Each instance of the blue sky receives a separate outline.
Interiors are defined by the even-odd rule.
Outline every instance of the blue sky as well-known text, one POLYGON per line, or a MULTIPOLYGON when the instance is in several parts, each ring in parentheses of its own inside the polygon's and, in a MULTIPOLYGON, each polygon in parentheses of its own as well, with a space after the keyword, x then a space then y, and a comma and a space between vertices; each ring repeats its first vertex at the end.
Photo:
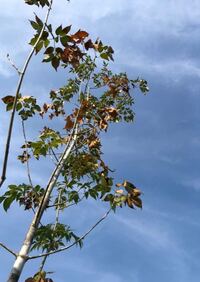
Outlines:
MULTIPOLYGON (((104 139, 105 158, 116 171, 116 178, 120 180, 129 179, 144 191, 143 199, 143 211, 123 209, 112 215, 87 238, 81 251, 76 248, 60 255, 56 255, 49 259, 46 270, 55 271, 52 277, 56 282, 78 282, 83 281, 94 282, 198 282, 200 274, 200 246, 199 242, 200 230, 200 177, 199 173, 200 161, 200 115, 200 36, 200 1, 173 0, 122 0, 72 0, 70 4, 65 0, 60 0, 55 3, 51 19, 56 24, 73 24, 75 30, 79 28, 88 30, 93 38, 99 37, 115 49, 115 63, 112 68, 116 71, 125 71, 132 77, 142 76, 149 81, 150 93, 145 97, 139 93, 135 94, 135 123, 127 125, 113 126, 112 130, 104 139)), ((26 20, 33 16, 33 9, 19 0, 0 0, 0 89, 2 97, 13 93, 18 78, 6 59, 7 52, 20 67, 30 47, 24 43, 29 41, 31 30, 26 20)), ((49 70, 47 66, 41 66, 40 59, 35 57, 26 76, 23 92, 29 94, 43 96, 52 88, 62 85, 65 77, 49 70)), ((6 214, 0 209, 0 241, 7 243, 14 249, 18 249, 30 220, 29 216, 15 207, 6 214)), ((93 202, 72 210, 62 218, 80 230, 86 230, 93 222, 104 214, 106 208, 93 202)), ((9 177, 4 186, 15 181, 25 181, 25 171, 22 166, 18 167, 15 158, 17 147, 21 145, 19 120, 16 120, 13 141, 14 148, 11 153, 9 161, 9 177)), ((5 281, 12 263, 12 258, 0 249, 0 280, 5 281)), ((4 112, 4 106, 0 104, 1 121, 0 128, 0 151, 2 152, 5 140, 9 114, 4 112)), ((48 178, 51 166, 47 165, 42 174, 40 167, 33 172, 34 178, 41 182, 48 178)), ((32 264, 28 264, 21 280, 37 271, 38 260, 32 264)))

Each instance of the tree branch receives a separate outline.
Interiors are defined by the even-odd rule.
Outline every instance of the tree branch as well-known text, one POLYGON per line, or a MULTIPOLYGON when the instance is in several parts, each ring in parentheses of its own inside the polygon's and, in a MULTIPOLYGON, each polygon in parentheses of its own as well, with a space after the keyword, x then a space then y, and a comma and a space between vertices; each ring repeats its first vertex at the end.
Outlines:
POLYGON ((21 75, 21 71, 19 69, 14 63, 11 59, 9 54, 7 54, 7 58, 12 67, 17 71, 18 75, 21 75))
POLYGON ((6 250, 14 256, 17 257, 17 254, 5 245, 4 244, 0 242, 0 246, 6 250))
POLYGON ((50 11, 52 7, 53 0, 50 3, 44 22, 43 26, 41 30, 38 38, 31 50, 25 62, 22 70, 19 74, 19 78, 18 83, 16 88, 15 97, 11 114, 8 131, 6 144, 5 149, 3 165, 1 178, 0 181, 0 187, 2 186, 6 178, 7 165, 11 139, 13 127, 16 108, 18 97, 22 84, 27 68, 32 57, 34 53, 36 47, 41 38, 46 25, 49 17, 50 11))
POLYGON ((28 143, 26 135, 25 124, 23 118, 22 121, 22 128, 25 145, 25 149, 27 158, 26 164, 27 170, 27 174, 29 182, 31 187, 33 188, 33 184, 31 176, 29 163, 28 152, 28 145, 27 145, 28 143))
POLYGON ((111 208, 103 215, 104 216, 100 218, 88 231, 77 240, 71 244, 67 246, 61 248, 57 250, 51 251, 44 254, 34 256, 30 256, 26 259, 29 260, 35 259, 39 258, 44 257, 64 251, 72 247, 78 243, 82 240, 94 230, 102 221, 106 219, 109 214, 111 210, 111 208))

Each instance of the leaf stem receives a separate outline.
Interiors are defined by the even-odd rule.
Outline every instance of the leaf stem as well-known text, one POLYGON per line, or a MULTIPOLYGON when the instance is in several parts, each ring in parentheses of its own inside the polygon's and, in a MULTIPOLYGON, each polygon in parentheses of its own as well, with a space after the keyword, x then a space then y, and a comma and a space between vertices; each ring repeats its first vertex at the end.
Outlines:
POLYGON ((105 220, 111 211, 112 209, 110 208, 94 225, 84 234, 77 240, 71 244, 67 246, 65 246, 57 250, 51 251, 44 254, 42 254, 34 256, 30 256, 26 259, 29 260, 35 259, 39 258, 44 257, 61 252, 67 250, 72 247, 78 243, 91 233, 103 220, 105 220))

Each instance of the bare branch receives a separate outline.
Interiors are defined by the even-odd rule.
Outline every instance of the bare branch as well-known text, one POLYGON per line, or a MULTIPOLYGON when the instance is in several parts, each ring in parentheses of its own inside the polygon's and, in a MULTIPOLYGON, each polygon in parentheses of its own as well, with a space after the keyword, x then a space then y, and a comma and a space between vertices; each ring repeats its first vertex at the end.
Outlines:
POLYGON ((27 158, 26 162, 27 170, 27 174, 29 182, 31 187, 33 188, 33 184, 31 176, 29 163, 28 154, 28 143, 26 135, 25 124, 23 119, 22 121, 22 128, 23 134, 25 145, 25 149, 27 158))
POLYGON ((8 131, 6 144, 5 149, 3 165, 1 178, 0 181, 0 187, 2 186, 6 178, 6 174, 8 159, 9 152, 13 126, 16 109, 17 101, 18 97, 22 84, 27 68, 32 57, 34 53, 36 47, 41 38, 46 25, 49 17, 50 11, 52 6, 53 0, 50 2, 44 22, 43 26, 41 30, 37 40, 31 50, 26 60, 22 70, 20 73, 18 83, 16 88, 15 97, 11 114, 8 131))
POLYGON ((12 67, 17 71, 18 75, 21 75, 22 72, 21 72, 11 59, 9 54, 7 54, 7 58, 12 67))
POLYGON ((14 256, 17 257, 17 254, 5 245, 4 244, 0 242, 0 246, 6 250, 14 256))
POLYGON ((88 231, 77 240, 71 244, 67 246, 61 248, 57 250, 48 252, 48 253, 43 254, 34 256, 30 256, 26 259, 30 260, 39 258, 44 257, 64 251, 72 247, 77 244, 93 231, 102 221, 106 219, 109 214, 111 210, 111 208, 103 215, 104 216, 100 218, 88 231))

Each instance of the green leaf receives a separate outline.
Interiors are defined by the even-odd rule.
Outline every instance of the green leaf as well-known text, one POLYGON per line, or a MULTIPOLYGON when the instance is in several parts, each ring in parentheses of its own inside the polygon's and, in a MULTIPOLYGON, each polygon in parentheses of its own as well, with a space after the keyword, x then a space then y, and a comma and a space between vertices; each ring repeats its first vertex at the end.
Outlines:
POLYGON ((55 57, 54 56, 53 54, 47 54, 45 55, 44 56, 44 60, 43 58, 42 62, 48 62, 53 61, 51 60, 55 57))
POLYGON ((51 63, 55 70, 57 71, 58 66, 59 68, 60 63, 60 59, 56 57, 53 57, 52 61, 51 59, 51 63))
POLYGON ((51 40, 48 39, 44 40, 44 46, 46 49, 49 45, 50 43, 50 41, 51 40))
POLYGON ((45 50, 44 54, 52 54, 54 51, 54 47, 51 46, 49 47, 45 50))
POLYGON ((65 34, 69 33, 70 29, 71 31, 71 26, 72 25, 68 26, 64 28, 63 27, 62 33, 65 34))
POLYGON ((13 196, 6 198, 3 203, 3 207, 6 212, 8 211, 6 210, 8 210, 15 199, 15 197, 13 196))
POLYGON ((13 103, 9 103, 8 105, 7 103, 6 110, 7 111, 9 111, 13 109, 13 103))
POLYGON ((62 33, 62 25, 60 25, 56 30, 56 32, 55 30, 56 35, 61 35, 62 33))
POLYGON ((101 52, 100 57, 105 60, 109 60, 109 56, 108 53, 102 53, 101 52))
POLYGON ((70 40, 70 37, 66 35, 67 36, 62 36, 60 39, 61 44, 65 47, 67 47, 70 40))
POLYGON ((38 39, 38 35, 36 35, 30 40, 29 44, 33 46, 34 46, 38 39))
POLYGON ((41 41, 39 41, 35 48, 36 54, 42 49, 44 42, 42 39, 41 41))
POLYGON ((40 28, 39 24, 31 20, 30 19, 31 26, 36 30, 38 30, 40 28))
POLYGON ((36 15, 35 16, 36 21, 40 27, 43 27, 43 23, 41 19, 36 15))

